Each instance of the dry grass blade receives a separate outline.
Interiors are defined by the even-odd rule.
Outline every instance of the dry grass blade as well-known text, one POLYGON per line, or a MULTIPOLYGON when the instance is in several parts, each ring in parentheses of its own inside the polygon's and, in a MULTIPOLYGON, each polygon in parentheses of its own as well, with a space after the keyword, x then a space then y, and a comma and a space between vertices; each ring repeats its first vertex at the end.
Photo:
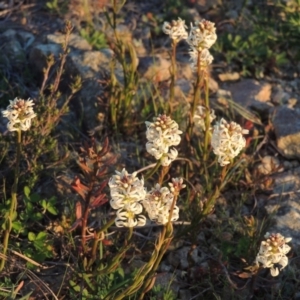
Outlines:
POLYGON ((261 121, 257 116, 241 105, 237 103, 232 99, 228 99, 230 105, 232 109, 242 116, 243 117, 248 120, 254 123, 262 126, 263 125, 261 121))

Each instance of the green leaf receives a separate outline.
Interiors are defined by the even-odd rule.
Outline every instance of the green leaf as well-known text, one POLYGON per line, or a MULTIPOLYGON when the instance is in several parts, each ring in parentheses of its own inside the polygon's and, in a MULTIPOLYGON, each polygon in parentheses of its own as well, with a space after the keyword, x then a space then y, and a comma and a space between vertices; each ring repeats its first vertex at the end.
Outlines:
POLYGON ((58 213, 56 208, 52 206, 49 206, 47 209, 47 211, 54 215, 58 215, 56 214, 58 213))
POLYGON ((35 241, 36 237, 35 233, 31 232, 30 233, 29 231, 28 236, 29 241, 35 241))
POLYGON ((47 233, 45 232, 39 232, 35 240, 37 240, 42 241, 40 240, 44 241, 47 237, 47 233))
POLYGON ((17 232, 19 232, 17 233, 23 232, 24 228, 23 230, 23 224, 19 221, 14 221, 12 224, 12 228, 17 232))
POLYGON ((41 198, 40 197, 38 194, 33 194, 30 196, 30 200, 35 203, 40 201, 41 198))
POLYGON ((30 196, 30 193, 31 191, 29 187, 27 186, 25 186, 24 189, 24 193, 27 198, 31 197, 30 196))

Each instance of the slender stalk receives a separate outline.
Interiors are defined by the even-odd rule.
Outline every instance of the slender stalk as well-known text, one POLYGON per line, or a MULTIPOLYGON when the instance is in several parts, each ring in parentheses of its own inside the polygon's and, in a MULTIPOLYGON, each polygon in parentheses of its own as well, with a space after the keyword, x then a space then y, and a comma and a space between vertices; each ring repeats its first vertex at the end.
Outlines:
POLYGON ((2 250, 3 257, 0 264, 0 271, 2 271, 5 266, 6 256, 7 251, 8 247, 10 233, 12 228, 12 222, 17 209, 17 192, 19 177, 19 169, 21 153, 21 129, 17 130, 17 149, 16 162, 14 178, 14 182, 12 187, 10 208, 8 216, 6 220, 6 228, 4 232, 3 245, 3 252, 2 250))
POLYGON ((206 112, 205 119, 205 134, 204 143, 203 160, 205 164, 208 158, 208 151, 210 136, 210 112, 209 93, 209 79, 208 74, 209 73, 205 72, 204 80, 205 90, 205 108, 206 112))
POLYGON ((228 172, 228 166, 230 165, 225 165, 222 170, 219 186, 216 187, 213 193, 209 198, 203 211, 202 214, 202 215, 206 216, 205 215, 209 214, 209 213, 213 207, 217 198, 220 194, 220 193, 226 184, 228 182, 225 179, 228 172))
POLYGON ((91 186, 87 195, 84 206, 84 213, 82 219, 81 236, 81 242, 82 248, 84 255, 86 252, 86 241, 87 225, 88 217, 90 210, 91 196, 92 186, 91 186))
POLYGON ((196 81, 194 87, 194 94, 191 112, 190 113, 190 117, 188 129, 188 135, 190 136, 192 135, 193 125, 193 120, 196 110, 198 104, 201 97, 201 91, 202 79, 201 60, 201 52, 198 53, 197 64, 197 74, 196 81))
POLYGON ((158 160, 155 166, 150 172, 145 175, 145 180, 149 179, 159 168, 161 164, 160 160, 158 160))
POLYGON ((170 167, 168 166, 163 166, 160 173, 159 179, 158 181, 159 185, 162 185, 165 175, 168 173, 170 167))
POLYGON ((175 40, 172 41, 172 45, 171 64, 170 73, 171 77, 170 90, 170 95, 168 111, 169 114, 172 114, 172 105, 174 104, 175 94, 175 87, 176 69, 176 46, 177 44, 175 40))
POLYGON ((115 221, 115 218, 114 218, 110 220, 109 220, 102 228, 98 230, 95 236, 93 243, 91 254, 91 258, 89 262, 88 267, 90 267, 96 259, 96 255, 99 241, 101 243, 100 246, 102 245, 101 238, 101 234, 105 231, 111 226, 112 226, 115 221))
POLYGON ((155 281, 154 278, 153 280, 156 271, 159 266, 159 265, 173 238, 173 231, 172 218, 173 212, 177 199, 178 195, 174 195, 173 201, 170 210, 169 214, 168 221, 163 228, 160 238, 162 242, 162 246, 159 250, 159 254, 157 258, 154 263, 152 268, 148 275, 148 279, 144 284, 142 288, 142 293, 139 298, 141 300, 144 298, 145 293, 149 291, 153 285, 155 281))

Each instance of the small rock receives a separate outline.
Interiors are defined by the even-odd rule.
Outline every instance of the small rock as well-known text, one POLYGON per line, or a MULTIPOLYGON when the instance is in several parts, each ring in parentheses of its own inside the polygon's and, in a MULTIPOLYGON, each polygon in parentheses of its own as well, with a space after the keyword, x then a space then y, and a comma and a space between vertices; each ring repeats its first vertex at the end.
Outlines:
MULTIPOLYGON (((160 273, 156 275, 156 279, 154 285, 155 287, 159 286, 165 291, 169 290, 173 292, 177 300, 177 298, 178 292, 180 288, 180 285, 175 282, 176 278, 177 277, 173 275, 175 274, 167 273, 160 273)), ((163 295, 159 295, 157 295, 157 299, 161 299, 162 299, 163 295), (159 296, 160 296, 162 297, 160 298, 159 296)))
POLYGON ((201 13, 207 12, 209 10, 219 4, 219 0, 197 0, 192 2, 196 4, 195 5, 196 9, 201 13))
POLYGON ((266 156, 264 157, 263 157, 260 164, 256 167, 259 173, 265 175, 270 174, 274 172, 277 172, 280 165, 279 159, 277 157, 271 156, 266 156))
POLYGON ((275 87, 273 93, 272 97, 272 101, 273 103, 278 105, 282 104, 286 104, 290 98, 290 95, 286 92, 280 87, 275 87))
POLYGON ((192 247, 183 247, 175 251, 170 252, 168 256, 168 261, 173 267, 178 268, 181 270, 185 270, 189 267, 191 262, 192 263, 194 264, 199 260, 198 256, 198 252, 197 248, 193 249, 190 248, 192 247))
POLYGON ((56 59, 58 59, 60 54, 61 52, 62 54, 62 49, 60 45, 56 44, 36 44, 38 45, 34 45, 29 54, 29 60, 30 64, 34 69, 37 73, 42 73, 43 68, 45 68, 47 64, 47 59, 49 55, 53 54, 56 59))
MULTIPOLYGON (((68 46, 73 48, 77 50, 81 50, 86 51, 92 50, 92 46, 87 42, 87 40, 80 36, 72 33, 71 35, 70 33, 70 37, 69 41, 68 46)), ((49 43, 55 43, 61 45, 65 42, 65 35, 57 33, 55 34, 48 34, 46 38, 48 44, 49 43)))
POLYGON ((18 31, 16 35, 18 39, 21 43, 24 50, 28 49, 33 43, 35 39, 35 37, 32 33, 25 31, 18 31))
POLYGON ((295 98, 290 98, 288 101, 287 107, 289 108, 293 108, 297 103, 299 101, 295 98))
POLYGON ((273 216, 275 223, 269 230, 269 232, 276 232, 280 233, 286 237, 292 237, 291 245, 295 246, 300 247, 300 238, 299 234, 300 228, 300 205, 299 201, 300 181, 300 167, 283 173, 278 174, 275 178, 274 189, 273 188, 274 196, 267 201, 264 206, 267 212, 273 216), (283 192, 286 195, 282 195, 283 192))
POLYGON ((287 158, 300 158, 300 111, 296 109, 291 109, 287 107, 283 106, 278 106, 274 111, 272 120, 277 141, 277 146, 287 158))
POLYGON ((191 291, 187 289, 182 289, 180 290, 179 291, 179 300, 190 300, 192 297, 191 291))
POLYGON ((225 81, 235 81, 240 79, 240 74, 238 72, 235 72, 231 73, 223 73, 218 75, 219 79, 224 82, 225 81))
POLYGON ((232 99, 239 104, 245 107, 251 107, 255 108, 256 102, 265 102, 270 100, 271 96, 271 88, 270 84, 266 83, 261 83, 255 80, 249 79, 245 79, 238 82, 229 85, 228 88, 232 95, 232 99))
POLYGON ((138 71, 145 79, 157 82, 168 80, 170 77, 170 69, 171 63, 170 61, 159 56, 148 56, 144 57, 141 57, 139 60, 138 71))

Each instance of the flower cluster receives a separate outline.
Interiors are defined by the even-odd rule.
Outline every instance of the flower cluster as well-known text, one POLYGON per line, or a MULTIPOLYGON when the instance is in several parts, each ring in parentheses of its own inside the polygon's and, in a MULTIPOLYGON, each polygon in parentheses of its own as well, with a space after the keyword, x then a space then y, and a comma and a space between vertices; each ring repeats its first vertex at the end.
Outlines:
POLYGON ((37 116, 36 115, 33 110, 32 106, 34 105, 33 100, 27 99, 29 100, 25 100, 16 98, 13 100, 9 100, 10 102, 6 110, 2 111, 3 116, 7 118, 9 121, 7 125, 8 130, 11 131, 15 131, 19 130, 26 131, 30 128, 31 124, 31 119, 32 119, 37 116))
POLYGON ((144 226, 146 222, 145 216, 141 215, 143 208, 140 202, 144 200, 146 195, 146 191, 144 187, 144 180, 136 178, 136 172, 129 174, 124 168, 121 172, 116 171, 116 175, 113 175, 110 179, 109 183, 111 199, 110 204, 112 208, 117 210, 117 216, 115 222, 117 227, 124 227, 144 226))
POLYGON ((277 276, 279 273, 279 269, 273 266, 276 264, 281 265, 280 271, 288 265, 288 259, 286 255, 290 250, 292 248, 288 245, 286 243, 290 242, 292 238, 286 238, 279 233, 273 234, 268 233, 265 235, 266 241, 261 241, 261 245, 255 261, 256 264, 261 264, 263 268, 270 268, 271 276, 277 276))
POLYGON ((173 120, 169 117, 165 115, 160 115, 154 118, 154 122, 145 122, 147 127, 146 136, 148 141, 146 145, 147 152, 153 156, 158 160, 160 159, 162 166, 167 166, 178 156, 178 152, 175 148, 169 149, 171 146, 175 146, 179 144, 181 140, 180 135, 183 132, 178 129, 178 124, 173 120))
POLYGON ((185 21, 178 18, 178 20, 176 21, 171 21, 171 23, 167 22, 164 22, 162 29, 165 34, 169 35, 172 40, 176 43, 183 39, 187 39, 188 35, 187 31, 186 30, 187 26, 185 25, 185 21))
MULTIPOLYGON (((182 184, 182 179, 172 179, 172 183, 169 183, 170 189, 167 187, 162 187, 157 183, 154 188, 146 195, 145 199, 142 203, 145 209, 148 214, 150 220, 154 221, 159 224, 166 224, 168 221, 174 199, 178 194, 180 190, 186 186, 182 184)), ((174 204, 171 221, 176 221, 179 217, 179 208, 174 204)))
MULTIPOLYGON (((205 120, 206 118, 207 109, 203 106, 201 106, 201 105, 197 107, 197 110, 194 116, 194 121, 195 125, 204 131, 206 130, 205 120)), ((210 113, 209 120, 210 118, 210 123, 216 118, 214 110, 212 109, 210 113)))
POLYGON ((198 66, 198 56, 200 56, 199 58, 200 68, 201 70, 205 70, 212 62, 213 61, 213 57, 210 53, 208 49, 204 49, 200 52, 194 48, 191 48, 189 52, 190 56, 191 63, 191 67, 192 69, 196 69, 198 66))
POLYGON ((248 134, 249 131, 241 128, 241 126, 234 122, 228 123, 223 117, 214 127, 213 133, 212 135, 211 144, 213 148, 213 152, 218 156, 218 161, 222 167, 229 164, 232 159, 237 156, 240 152, 246 145, 246 141, 242 134, 248 134))
POLYGON ((213 58, 208 49, 214 44, 217 38, 215 25, 211 22, 204 19, 196 22, 194 27, 191 23, 191 27, 189 35, 187 39, 187 43, 191 46, 190 53, 192 64, 192 68, 198 67, 198 56, 201 69, 206 69, 208 65, 212 64, 213 58))
POLYGON ((204 49, 208 49, 216 42, 217 38, 215 24, 211 22, 204 19, 196 22, 194 27, 191 23, 191 27, 189 35, 187 41, 191 47, 195 48, 196 49, 200 52, 204 49))

